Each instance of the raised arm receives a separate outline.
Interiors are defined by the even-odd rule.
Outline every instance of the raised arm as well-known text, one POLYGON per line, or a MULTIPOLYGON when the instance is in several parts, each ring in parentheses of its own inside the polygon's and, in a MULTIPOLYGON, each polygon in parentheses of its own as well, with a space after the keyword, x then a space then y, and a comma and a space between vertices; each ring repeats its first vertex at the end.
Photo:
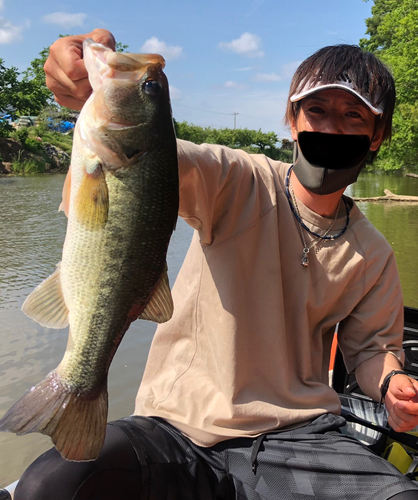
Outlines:
MULTIPOLYGON (((178 141, 178 155, 180 179, 180 215, 193 227, 198 230, 203 244, 211 244, 214 239, 222 240, 231 237, 237 232, 245 230, 237 222, 237 214, 243 207, 252 203, 255 207, 253 217, 258 218, 260 210, 268 210, 275 201, 266 196, 268 207, 261 206, 258 200, 258 187, 272 182, 269 165, 265 159, 263 169, 248 154, 220 146, 210 145, 198 146, 186 141, 178 141), (218 226, 221 218, 223 223, 224 232, 214 231, 214 226, 218 226), (260 183, 256 179, 266 178, 260 183)), ((103 29, 97 29, 87 34, 60 38, 50 47, 50 54, 45 64, 46 82, 59 104, 77 110, 81 109, 92 91, 84 64, 82 48, 84 39, 90 38, 115 50, 115 40, 111 32, 103 29)), ((246 223, 250 224, 254 221, 250 217, 246 223)))

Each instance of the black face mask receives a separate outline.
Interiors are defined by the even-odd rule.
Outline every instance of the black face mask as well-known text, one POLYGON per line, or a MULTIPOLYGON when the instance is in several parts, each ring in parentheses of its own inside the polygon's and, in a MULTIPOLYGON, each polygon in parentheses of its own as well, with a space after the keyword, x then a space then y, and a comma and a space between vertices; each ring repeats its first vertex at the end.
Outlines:
POLYGON ((367 155, 371 144, 370 138, 366 135, 355 135, 333 134, 303 131, 298 134, 298 158, 292 169, 300 183, 311 192, 322 195, 333 193, 355 182, 360 172, 366 164, 367 155))

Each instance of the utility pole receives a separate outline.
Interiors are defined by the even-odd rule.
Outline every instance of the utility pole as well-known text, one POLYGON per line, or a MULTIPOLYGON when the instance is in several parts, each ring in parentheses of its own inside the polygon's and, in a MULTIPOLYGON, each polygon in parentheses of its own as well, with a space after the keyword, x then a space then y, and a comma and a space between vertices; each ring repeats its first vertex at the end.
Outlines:
POLYGON ((232 114, 234 117, 234 131, 236 128, 236 116, 240 113, 234 112, 236 113, 232 113, 232 114))

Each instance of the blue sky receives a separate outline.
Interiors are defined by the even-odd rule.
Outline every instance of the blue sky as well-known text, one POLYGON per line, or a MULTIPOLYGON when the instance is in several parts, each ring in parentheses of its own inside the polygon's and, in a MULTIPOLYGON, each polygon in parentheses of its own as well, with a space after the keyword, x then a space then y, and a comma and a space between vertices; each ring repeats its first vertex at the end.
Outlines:
POLYGON ((172 0, 77 0, 62 2, 54 0, 0 0, 0 57, 4 59, 6 66, 15 66, 23 72, 43 48, 54 42, 59 34, 74 34, 87 33, 98 26, 111 30, 118 41, 128 45, 131 52, 159 52, 167 59, 166 73, 170 83, 173 114, 178 121, 186 121, 202 126, 233 127, 236 112, 236 126, 275 132, 281 137, 289 137, 289 132, 282 123, 290 80, 294 70, 301 61, 321 47, 341 43, 357 44, 366 32, 365 19, 371 15, 372 1, 354 0, 172 0))

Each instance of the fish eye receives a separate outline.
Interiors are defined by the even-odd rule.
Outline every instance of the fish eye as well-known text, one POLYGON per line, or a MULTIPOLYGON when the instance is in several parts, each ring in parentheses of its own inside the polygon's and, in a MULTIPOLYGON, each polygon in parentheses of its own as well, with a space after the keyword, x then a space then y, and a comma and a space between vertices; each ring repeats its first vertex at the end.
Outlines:
POLYGON ((153 80, 149 80, 144 83, 143 90, 149 95, 154 96, 158 94, 161 89, 160 85, 157 81, 153 80))

